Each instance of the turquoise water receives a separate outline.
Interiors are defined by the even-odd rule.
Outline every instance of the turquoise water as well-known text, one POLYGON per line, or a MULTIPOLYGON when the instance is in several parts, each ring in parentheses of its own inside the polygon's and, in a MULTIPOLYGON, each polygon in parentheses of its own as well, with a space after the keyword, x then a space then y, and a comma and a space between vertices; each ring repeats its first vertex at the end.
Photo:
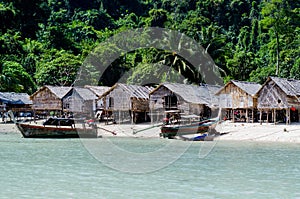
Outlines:
MULTIPOLYGON (((205 143, 201 142, 193 143, 183 155, 177 161, 162 169, 147 174, 136 174, 124 173, 107 167, 90 155, 79 139, 66 139, 62 140, 48 139, 25 139, 16 134, 0 134, 0 141, 0 184, 0 198, 223 198, 300 198, 300 144, 259 143, 229 142, 205 143), (204 144, 216 144, 206 158, 198 158, 199 150, 204 144)), ((151 151, 152 147, 156 149, 168 141, 159 139, 146 139, 114 138, 120 145, 128 150, 133 150, 151 151)), ((179 143, 179 147, 190 143, 181 141, 174 141, 179 143)))

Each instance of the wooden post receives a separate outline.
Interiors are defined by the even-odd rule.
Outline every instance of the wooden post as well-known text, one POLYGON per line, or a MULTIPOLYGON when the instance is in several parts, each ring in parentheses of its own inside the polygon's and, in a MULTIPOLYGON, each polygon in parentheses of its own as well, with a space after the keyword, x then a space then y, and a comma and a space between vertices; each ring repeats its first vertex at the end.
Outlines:
POLYGON ((289 125, 290 123, 290 110, 288 107, 286 110, 286 125, 289 125))
POLYGON ((267 123, 269 123, 269 110, 267 110, 267 123))
POLYGON ((252 123, 254 123, 254 109, 252 107, 252 123))
POLYGON ((286 109, 286 115, 285 113, 286 117, 286 125, 288 125, 288 117, 289 119, 288 113, 288 109, 286 109))
POLYGON ((150 116, 151 124, 153 124, 153 108, 151 108, 150 111, 150 116))
POLYGON ((260 123, 262 126, 262 110, 260 108, 260 123))
POLYGON ((290 108, 288 109, 289 115, 289 126, 291 123, 291 109, 290 108))
POLYGON ((246 120, 248 124, 249 122, 248 111, 248 107, 246 110, 246 120))
POLYGON ((34 109, 33 111, 33 120, 35 124, 36 122, 36 113, 34 109))
POLYGON ((273 111, 273 120, 275 126, 276 123, 276 109, 273 109, 272 113, 273 111))
POLYGON ((235 114, 234 109, 232 109, 233 111, 233 123, 235 123, 235 114))

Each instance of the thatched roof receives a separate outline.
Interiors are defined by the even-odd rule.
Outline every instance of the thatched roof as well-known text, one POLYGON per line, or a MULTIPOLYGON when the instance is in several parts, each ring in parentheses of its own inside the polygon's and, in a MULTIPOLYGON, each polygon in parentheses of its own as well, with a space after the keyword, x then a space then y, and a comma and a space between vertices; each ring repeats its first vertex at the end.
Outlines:
POLYGON ((162 83, 149 94, 152 95, 156 91, 162 87, 164 87, 179 96, 185 101, 189 103, 196 104, 202 104, 211 105, 212 101, 212 99, 216 97, 214 94, 216 91, 220 89, 220 87, 218 86, 208 85, 204 85, 204 84, 199 86, 197 85, 184 84, 174 83, 162 83))
POLYGON ((51 93, 52 92, 55 95, 60 99, 61 99, 73 88, 71 87, 56 86, 52 86, 46 85, 42 87, 37 91, 30 96, 31 99, 37 94, 42 91, 46 89, 49 89, 51 93))
POLYGON ((235 80, 232 80, 226 84, 223 88, 216 93, 216 95, 220 95, 223 90, 231 84, 233 84, 248 94, 252 96, 256 96, 254 95, 260 90, 261 86, 260 84, 252 82, 239 81, 235 80))
POLYGON ((82 99, 86 101, 91 100, 96 100, 97 98, 97 97, 90 89, 86 88, 84 88, 74 87, 72 91, 74 95, 74 92, 76 92, 82 99))
POLYGON ((98 97, 102 95, 110 89, 112 87, 102 86, 95 86, 87 85, 83 87, 90 89, 88 90, 91 90, 95 95, 99 96, 98 97))
POLYGON ((292 96, 300 96, 300 80, 290 79, 275 77, 268 77, 267 82, 266 80, 265 84, 268 82, 273 80, 278 87, 287 95, 292 96))
POLYGON ((17 105, 15 104, 31 105, 32 103, 28 94, 26 93, 22 93, 6 92, 0 92, 0 101, 5 104, 12 104, 17 105))
POLYGON ((149 99, 149 94, 153 88, 152 87, 144 86, 134 85, 130 85, 119 83, 117 83, 113 86, 107 91, 100 96, 100 98, 101 98, 107 95, 111 92, 116 88, 118 87, 122 89, 126 94, 132 98, 145 99, 149 99))

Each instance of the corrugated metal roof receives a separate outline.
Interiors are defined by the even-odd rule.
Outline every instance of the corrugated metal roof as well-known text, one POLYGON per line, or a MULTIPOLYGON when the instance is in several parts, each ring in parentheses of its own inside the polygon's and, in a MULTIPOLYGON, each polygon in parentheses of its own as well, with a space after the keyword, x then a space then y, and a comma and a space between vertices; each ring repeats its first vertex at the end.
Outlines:
POLYGON ((74 87, 73 90, 73 92, 77 92, 80 97, 84 100, 93 100, 97 99, 96 93, 95 95, 91 90, 87 89, 89 88, 84 88, 74 87))
POLYGON ((33 103, 32 102, 30 99, 29 95, 26 93, 22 93, 6 92, 0 92, 0 101, 7 104, 25 104, 29 105, 33 103))
POLYGON ((300 96, 300 80, 290 79, 274 77, 268 77, 272 80, 284 91, 287 95, 292 96, 300 96))

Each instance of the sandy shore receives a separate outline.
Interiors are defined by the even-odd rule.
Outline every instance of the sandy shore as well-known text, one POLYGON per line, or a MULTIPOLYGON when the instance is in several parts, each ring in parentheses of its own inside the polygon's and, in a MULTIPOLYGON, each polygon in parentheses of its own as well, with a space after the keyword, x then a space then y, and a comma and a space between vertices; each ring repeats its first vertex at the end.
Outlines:
MULTIPOLYGON (((261 125, 258 123, 234 123, 227 121, 218 125, 216 129, 221 133, 225 135, 218 137, 219 141, 225 140, 238 141, 245 141, 268 142, 281 142, 296 143, 300 143, 300 124, 284 125, 286 124, 268 124, 264 123, 261 125)), ((152 138, 159 138, 160 128, 159 126, 154 126, 150 124, 126 125, 110 125, 98 124, 99 130, 99 134, 103 136, 129 137, 152 138), (117 133, 113 136, 112 132, 117 133)), ((0 134, 16 133, 20 133, 16 127, 13 123, 0 123, 0 134)))
POLYGON ((281 142, 300 143, 300 124, 293 124, 289 125, 281 124, 273 124, 269 123, 269 124, 264 123, 261 125, 258 123, 238 123, 224 122, 217 126, 217 130, 222 133, 227 133, 219 137, 219 140, 225 140, 246 141, 250 141, 273 142, 281 142))
POLYGON ((21 134, 14 123, 0 123, 0 135, 3 134, 7 134, 11 133, 18 134, 22 135, 21 134))

